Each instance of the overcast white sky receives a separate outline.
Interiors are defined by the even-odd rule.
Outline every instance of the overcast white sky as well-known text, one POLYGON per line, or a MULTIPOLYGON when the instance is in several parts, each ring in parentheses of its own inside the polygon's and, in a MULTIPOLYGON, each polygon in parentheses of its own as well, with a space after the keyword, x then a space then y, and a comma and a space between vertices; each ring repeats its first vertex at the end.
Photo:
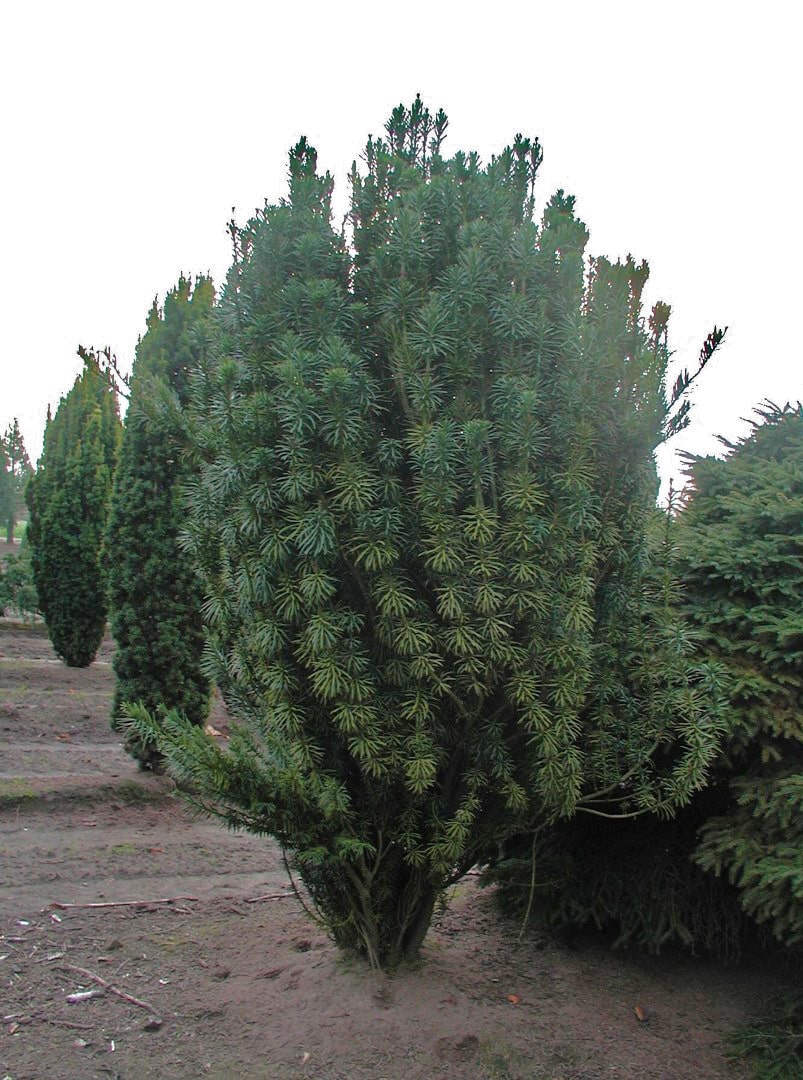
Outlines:
POLYGON ((128 366, 149 305, 184 273, 210 272, 222 281, 230 255, 225 227, 234 205, 241 220, 264 201, 285 194, 286 152, 303 132, 317 147, 321 164, 337 177, 339 206, 346 207, 346 171, 370 132, 379 132, 392 106, 421 92, 430 108, 444 107, 451 121, 446 150, 478 149, 485 159, 519 132, 539 136, 545 149, 538 208, 560 186, 577 195, 578 211, 591 229, 590 252, 649 259, 652 274, 646 300, 665 299, 673 308, 670 339, 678 364, 694 365, 702 340, 714 324, 730 326, 728 337, 695 394, 692 428, 660 454, 662 473, 676 472, 674 449, 714 452, 717 432, 732 438, 745 429, 739 420, 766 396, 779 402, 803 397, 803 368, 797 323, 801 282, 800 24, 792 2, 590 3, 350 2, 283 5, 242 2, 29 2, 3 5, 0 17, 0 130, 3 237, 0 258, 0 426, 18 415, 31 456, 38 456, 46 409, 68 390, 80 368, 76 345, 109 345, 128 366))

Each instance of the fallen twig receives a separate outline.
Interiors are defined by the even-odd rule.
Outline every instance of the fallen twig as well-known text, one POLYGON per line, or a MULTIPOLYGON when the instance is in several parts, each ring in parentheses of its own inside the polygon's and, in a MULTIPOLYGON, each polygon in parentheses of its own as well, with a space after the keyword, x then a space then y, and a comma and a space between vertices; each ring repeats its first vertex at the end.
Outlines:
POLYGON ((294 899, 295 897, 293 893, 286 892, 280 893, 266 894, 250 898, 245 898, 244 903, 252 903, 282 899, 294 899))
POLYGON ((94 989, 92 990, 75 992, 67 995, 66 1001, 71 1004, 80 1003, 103 995, 104 991, 103 989, 94 989))
MULTIPOLYGON (((83 968, 72 965, 62 965, 61 970, 77 974, 95 983, 104 990, 109 992, 132 1004, 145 1009, 158 1016, 157 1010, 148 1003, 119 989, 101 977, 83 968)), ((69 1002, 70 997, 77 997, 77 995, 71 995, 66 998, 69 1002)), ((86 994, 95 994, 92 990, 86 994)))
POLYGON ((172 904, 178 901, 198 901, 199 897, 189 896, 179 896, 167 898, 113 902, 72 903, 52 902, 49 906, 60 910, 75 909, 93 909, 138 906, 146 906, 162 904, 172 904))
POLYGON ((26 1014, 22 1013, 9 1014, 3 1017, 3 1022, 16 1020, 20 1024, 29 1024, 39 1021, 79 1030, 91 1030, 94 1025, 75 1022, 59 1018, 53 1017, 47 1014, 49 1007, 43 1005, 26 1014))
POLYGON ((34 1018, 39 1019, 47 1023, 58 1025, 78 1030, 92 1030, 93 1025, 68 1021, 61 1019, 42 1015, 34 1018))
POLYGON ((34 963, 39 964, 48 962, 52 962, 58 959, 62 959, 64 957, 65 953, 62 951, 42 957, 34 961, 34 963))

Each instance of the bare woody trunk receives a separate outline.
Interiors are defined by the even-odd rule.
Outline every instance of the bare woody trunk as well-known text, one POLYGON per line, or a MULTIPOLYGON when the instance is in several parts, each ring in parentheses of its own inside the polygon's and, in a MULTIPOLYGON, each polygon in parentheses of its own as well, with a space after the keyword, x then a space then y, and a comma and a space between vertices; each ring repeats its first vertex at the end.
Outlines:
POLYGON ((443 888, 428 875, 407 866, 400 857, 392 858, 386 853, 373 863, 363 860, 353 863, 341 862, 327 870, 304 868, 302 876, 338 947, 362 957, 372 968, 389 970, 416 959, 431 923, 437 898, 443 888))

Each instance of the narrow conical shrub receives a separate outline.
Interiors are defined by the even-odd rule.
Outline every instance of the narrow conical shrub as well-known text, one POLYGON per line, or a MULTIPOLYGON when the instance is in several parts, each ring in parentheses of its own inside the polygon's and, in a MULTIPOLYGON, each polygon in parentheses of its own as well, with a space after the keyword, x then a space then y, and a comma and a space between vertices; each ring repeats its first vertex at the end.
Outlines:
POLYGON ((115 388, 107 373, 101 371, 93 354, 84 357, 84 369, 48 424, 39 466, 25 490, 31 517, 28 529, 34 578, 39 601, 55 651, 69 666, 84 667, 94 660, 105 630, 107 610, 105 577, 102 564, 102 548, 120 433, 120 421, 115 388))
MULTIPOLYGON (((130 397, 113 494, 107 538, 111 624, 116 647, 113 663, 116 680, 111 723, 117 728, 124 702, 141 702, 148 710, 177 709, 194 724, 203 725, 209 709, 209 684, 200 667, 204 644, 201 584, 193 562, 180 543, 180 533, 186 517, 181 487, 193 473, 184 453, 181 415, 187 401, 188 381, 205 348, 205 334, 214 298, 212 282, 202 277, 193 285, 183 277, 166 298, 162 311, 155 302, 148 316, 146 333, 138 344, 130 388, 130 397)), ((130 738, 126 746, 144 768, 161 768, 161 758, 153 742, 130 738)))

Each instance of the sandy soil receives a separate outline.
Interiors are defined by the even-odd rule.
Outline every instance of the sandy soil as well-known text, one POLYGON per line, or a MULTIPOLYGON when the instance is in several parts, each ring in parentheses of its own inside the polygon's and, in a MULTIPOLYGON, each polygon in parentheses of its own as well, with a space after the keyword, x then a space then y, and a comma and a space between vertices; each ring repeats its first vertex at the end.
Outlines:
MULTIPOLYGON (((744 1074, 726 1060, 727 1032, 756 1013, 779 985, 779 975, 758 964, 730 970, 682 956, 655 958, 610 952, 599 937, 578 938, 572 947, 530 935, 519 943, 517 927, 499 920, 490 895, 470 878, 460 885, 426 941, 420 965, 390 977, 373 975, 338 955, 323 931, 309 920, 291 893, 276 845, 191 819, 166 780, 139 773, 107 726, 112 677, 107 642, 98 661, 85 671, 69 670, 54 659, 42 627, 20 627, 0 619, 0 879, 0 980, 3 1022, 0 1031, 0 1076, 14 1080, 57 1080, 219 1077, 228 1080, 317 1077, 323 1080, 526 1080, 600 1080, 604 1078, 734 1078, 744 1074), (99 994, 70 1004, 69 996, 95 990, 99 994)), ((224 725, 219 704, 214 723, 224 725)))

